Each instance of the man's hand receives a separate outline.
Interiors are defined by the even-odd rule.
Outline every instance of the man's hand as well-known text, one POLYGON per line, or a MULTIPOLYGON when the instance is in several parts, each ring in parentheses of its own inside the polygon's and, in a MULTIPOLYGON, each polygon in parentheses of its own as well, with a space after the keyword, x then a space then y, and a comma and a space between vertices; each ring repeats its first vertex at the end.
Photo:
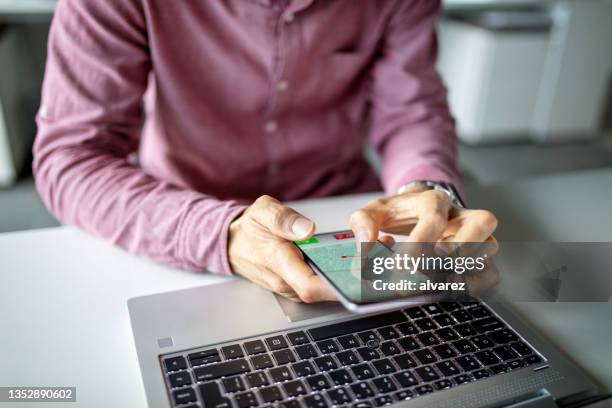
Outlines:
POLYGON ((291 241, 308 239, 315 232, 315 223, 269 196, 261 196, 245 212, 230 225, 228 251, 229 260, 232 270, 259 285, 292 300, 309 303, 327 300, 336 300, 335 296, 322 280, 305 263, 301 253, 291 241))
POLYGON ((361 209, 353 213, 350 219, 350 224, 356 238, 358 246, 361 242, 374 242, 378 239, 381 231, 394 234, 408 235, 408 241, 415 242, 496 242, 492 235, 497 225, 497 219, 491 212, 484 210, 474 210, 458 208, 452 205, 446 193, 435 190, 408 192, 371 201, 361 209))

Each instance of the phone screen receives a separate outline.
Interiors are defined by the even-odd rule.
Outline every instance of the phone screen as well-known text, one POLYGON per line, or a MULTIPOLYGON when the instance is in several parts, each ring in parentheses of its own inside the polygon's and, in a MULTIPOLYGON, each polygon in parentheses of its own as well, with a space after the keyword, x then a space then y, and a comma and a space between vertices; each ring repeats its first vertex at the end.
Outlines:
MULTIPOLYGON (((361 268, 361 257, 357 250, 355 239, 351 230, 313 235, 309 240, 296 242, 296 244, 306 257, 344 297, 355 304, 362 305, 374 302, 371 296, 364 296, 361 268)), ((387 292, 387 296, 380 296, 375 302, 397 299, 395 295, 387 292)), ((381 244, 377 246, 378 250, 387 251, 392 254, 390 249, 381 244)))

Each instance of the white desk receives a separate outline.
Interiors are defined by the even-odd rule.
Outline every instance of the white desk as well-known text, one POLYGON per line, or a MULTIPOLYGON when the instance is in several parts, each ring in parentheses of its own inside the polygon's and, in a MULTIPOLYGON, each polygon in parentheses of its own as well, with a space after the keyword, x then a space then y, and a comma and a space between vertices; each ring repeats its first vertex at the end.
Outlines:
MULTIPOLYGON (((145 407, 146 403, 130 326, 126 302, 130 297, 220 282, 228 278, 172 270, 135 257, 73 228, 64 227, 52 229, 0 235, 0 367, 0 386, 77 386, 77 402, 70 407, 145 407)), ((505 225, 514 225, 513 212, 528 206, 528 221, 539 213, 542 225, 562 219, 560 213, 548 210, 544 204, 571 209, 573 216, 566 222, 571 229, 576 219, 588 220, 599 215, 604 226, 595 227, 595 239, 603 239, 603 232, 612 242, 612 221, 607 213, 612 198, 612 190, 602 193, 596 189, 600 181, 612 182, 612 170, 566 176, 550 177, 503 187, 470 188, 468 194, 472 203, 487 202, 493 210, 499 207, 501 220, 499 237, 504 237, 505 225), (568 197, 574 204, 558 203, 567 184, 577 193, 568 197), (578 214, 579 208, 588 208, 589 214, 578 214)), ((612 340, 611 304, 523 304, 517 308, 600 381, 612 390, 612 352, 609 346, 612 340)), ((320 230, 342 229, 350 212, 373 196, 348 197, 304 202, 294 207, 317 220, 320 230)), ((569 232, 550 227, 547 232, 569 232)), ((588 237, 587 233, 567 236, 570 241, 573 236, 588 237)), ((37 406, 23 403, 20 407, 37 406)), ((590 224, 582 228, 588 232, 590 224)))

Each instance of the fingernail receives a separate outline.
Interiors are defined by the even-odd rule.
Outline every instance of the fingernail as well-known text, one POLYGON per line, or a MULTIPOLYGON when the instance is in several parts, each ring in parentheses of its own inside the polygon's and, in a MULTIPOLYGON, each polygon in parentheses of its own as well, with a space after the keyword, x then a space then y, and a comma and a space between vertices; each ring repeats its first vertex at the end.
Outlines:
POLYGON ((356 232, 356 237, 358 242, 362 243, 367 242, 371 241, 370 240, 371 235, 369 231, 365 230, 360 230, 356 232))
POLYGON ((310 232, 312 230, 313 224, 310 220, 302 217, 298 217, 293 223, 291 228, 293 233, 296 237, 301 238, 306 237, 310 232))

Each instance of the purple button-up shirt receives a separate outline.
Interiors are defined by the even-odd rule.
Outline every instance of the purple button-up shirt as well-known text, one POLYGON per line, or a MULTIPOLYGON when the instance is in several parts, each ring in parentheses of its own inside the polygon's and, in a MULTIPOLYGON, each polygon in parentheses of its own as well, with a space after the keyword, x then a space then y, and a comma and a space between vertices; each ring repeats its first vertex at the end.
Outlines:
POLYGON ((226 252, 228 227, 249 201, 264 193, 287 200, 380 189, 392 193, 404 183, 422 179, 448 181, 458 186, 454 124, 448 110, 444 87, 434 67, 436 54, 435 24, 441 7, 438 0, 224 0, 59 0, 50 35, 48 61, 34 151, 36 182, 46 204, 59 219, 107 238, 126 249, 183 269, 231 273, 226 252), (376 147, 382 159, 382 173, 377 177, 362 156, 365 141, 376 147))

